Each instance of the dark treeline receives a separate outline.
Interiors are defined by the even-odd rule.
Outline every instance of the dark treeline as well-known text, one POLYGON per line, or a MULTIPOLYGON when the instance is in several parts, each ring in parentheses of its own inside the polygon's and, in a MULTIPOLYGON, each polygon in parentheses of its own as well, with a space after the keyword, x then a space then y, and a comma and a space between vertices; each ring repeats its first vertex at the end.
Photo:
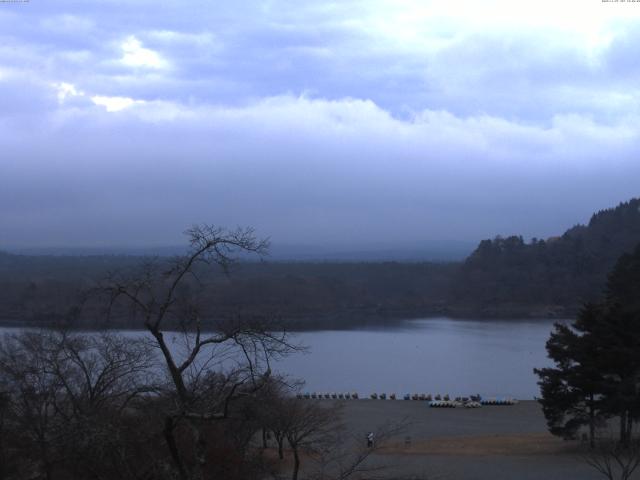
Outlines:
MULTIPOLYGON (((388 321, 392 319, 441 313, 445 312, 451 280, 459 265, 431 263, 311 263, 266 261, 236 263, 230 267, 229 276, 217 271, 198 271, 198 279, 206 285, 201 306, 205 322, 216 317, 231 317, 248 314, 258 314, 282 320, 292 328, 347 327, 357 323, 388 321)), ((167 259, 120 256, 72 257, 39 257, 4 255, 0 257, 0 319, 7 323, 24 324, 54 324, 72 317, 77 328, 101 327, 96 322, 104 316, 91 301, 86 301, 80 293, 95 287, 109 272, 135 270, 141 262, 164 263, 167 259), (85 300, 81 313, 70 312, 69 306, 79 304, 85 300)), ((111 315, 110 327, 134 327, 137 321, 124 315, 111 315)))
POLYGON ((522 310, 548 316, 573 316, 584 303, 596 300, 605 285, 608 273, 622 254, 631 252, 640 241, 640 199, 633 199, 612 209, 603 210, 594 214, 587 225, 578 225, 568 230, 561 236, 543 240, 534 238, 528 244, 522 237, 514 236, 482 241, 456 274, 452 287, 451 303, 488 315, 505 313, 522 310))
MULTIPOLYGON (((575 226, 559 237, 527 241, 517 236, 482 241, 474 252, 462 263, 408 262, 279 262, 270 261, 242 262, 233 266, 228 276, 219 273, 201 272, 201 278, 207 285, 202 307, 208 316, 232 317, 243 314, 258 314, 280 319, 291 328, 350 327, 359 324, 391 321, 404 318, 435 315, 487 317, 567 317, 575 315, 583 303, 596 300, 616 259, 640 243, 640 199, 634 199, 617 207, 595 213, 588 224, 575 226)), ((79 328, 96 327, 97 318, 104 318, 87 301, 81 311, 70 311, 69 305, 77 305, 84 299, 79 293, 92 288, 110 272, 133 269, 143 261, 152 261, 151 257, 121 256, 25 256, 0 253, 0 321, 21 324, 50 324, 71 318, 79 328)), ((125 315, 110 317, 111 326, 130 327, 136 325, 125 315)), ((154 261, 162 263, 168 257, 160 257, 154 261)))

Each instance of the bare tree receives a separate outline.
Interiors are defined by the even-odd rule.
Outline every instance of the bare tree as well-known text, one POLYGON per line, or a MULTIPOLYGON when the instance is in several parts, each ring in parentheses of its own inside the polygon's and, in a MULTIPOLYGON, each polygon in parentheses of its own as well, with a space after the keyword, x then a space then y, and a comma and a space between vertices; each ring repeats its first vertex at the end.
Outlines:
POLYGON ((259 317, 223 319, 209 319, 210 333, 205 332, 202 325, 203 316, 198 293, 203 285, 199 274, 205 267, 218 266, 226 273, 240 253, 266 254, 268 241, 257 239, 252 229, 239 229, 232 231, 207 225, 194 227, 186 232, 190 245, 188 253, 167 263, 149 262, 133 275, 111 275, 101 288, 110 296, 110 309, 122 302, 130 307, 132 313, 141 316, 142 324, 152 337, 161 354, 169 379, 166 392, 172 399, 172 405, 165 417, 164 433, 166 442, 181 479, 201 480, 204 475, 208 445, 206 430, 208 423, 229 418, 231 402, 240 397, 252 395, 262 387, 271 374, 270 362, 272 358, 282 356, 296 349, 288 340, 284 332, 278 333, 272 324, 259 317), (194 459, 190 463, 176 436, 176 429, 187 424, 192 436, 194 459), (170 344, 176 337, 167 333, 169 328, 177 328, 181 335, 181 351, 173 350, 170 344), (225 361, 234 363, 234 368, 225 370, 225 361))
POLYGON ((267 448, 265 435, 266 431, 273 435, 275 441, 277 446, 279 460, 284 460, 284 445, 286 438, 286 430, 289 423, 289 401, 294 391, 298 391, 304 382, 298 381, 292 381, 283 377, 273 376, 261 391, 259 397, 261 404, 261 424, 263 428, 263 447, 267 448))
POLYGON ((640 465, 640 441, 636 440, 631 440, 627 445, 611 440, 602 440, 595 448, 591 448, 582 456, 585 462, 609 480, 628 480, 640 465))
POLYGON ((52 372, 59 378, 62 385, 61 397, 55 406, 63 418, 65 455, 67 466, 73 458, 73 471, 77 478, 85 478, 89 473, 95 478, 107 478, 138 479, 155 470, 157 458, 144 446, 150 442, 151 429, 141 430, 145 419, 138 409, 150 401, 149 395, 155 393, 157 380, 154 371, 154 353, 149 345, 139 340, 105 332, 88 335, 63 333, 58 338, 54 338, 48 361, 52 372))
POLYGON ((316 470, 308 477, 314 480, 342 480, 366 478, 370 480, 375 478, 382 479, 391 478, 385 474, 389 469, 388 465, 378 462, 372 462, 371 457, 385 448, 394 439, 405 431, 409 424, 407 420, 383 424, 373 432, 375 441, 371 447, 366 444, 364 435, 358 436, 348 432, 341 428, 333 430, 334 435, 329 441, 324 443, 323 448, 319 449, 315 458, 316 470))
POLYGON ((287 441, 291 448, 294 458, 294 465, 292 473, 292 480, 297 480, 301 463, 301 453, 313 454, 321 450, 323 446, 334 438, 334 431, 340 427, 340 421, 341 409, 339 405, 334 405, 330 407, 322 407, 319 403, 290 397, 282 400, 282 406, 284 414, 282 427, 287 441))
MULTIPOLYGON (((6 335, 0 344, 0 373, 5 382, 6 420, 15 435, 13 444, 25 459, 24 466, 41 473, 49 480, 57 473, 66 478, 82 477, 80 471, 84 465, 105 467, 94 453, 102 451, 106 440, 110 440, 129 402, 146 389, 151 364, 149 348, 113 334, 93 335, 68 334, 60 331, 30 331, 15 335, 6 335)), ((120 475, 120 478, 139 478, 135 476, 120 475)), ((122 458, 116 464, 123 465, 122 458)))
POLYGON ((41 472, 47 480, 52 478, 59 441, 61 416, 55 407, 63 386, 59 378, 51 372, 42 353, 47 348, 45 339, 34 332, 27 332, 18 336, 10 335, 5 336, 0 344, 0 372, 5 384, 7 405, 5 411, 6 421, 11 422, 13 431, 20 434, 14 438, 14 446, 19 448, 23 440, 27 447, 24 452, 25 460, 32 465, 32 469, 41 472))
POLYGON ((276 442, 278 450, 278 456, 280 460, 284 460, 284 443, 286 436, 286 431, 288 422, 287 413, 283 408, 274 407, 272 404, 269 408, 270 417, 267 424, 270 432, 274 435, 274 439, 276 442))
POLYGON ((154 355, 149 345, 136 339, 130 339, 111 333, 104 332, 92 335, 82 335, 64 332, 49 333, 50 349, 46 351, 48 363, 52 373, 60 379, 65 401, 73 410, 68 413, 87 415, 108 407, 122 410, 139 394, 152 391, 154 382, 149 380, 153 375, 154 355))
POLYGON ((9 422, 11 399, 6 387, 0 378, 0 480, 8 479, 14 474, 14 470, 16 466, 15 449, 10 447, 8 440, 12 433, 10 429, 9 422))

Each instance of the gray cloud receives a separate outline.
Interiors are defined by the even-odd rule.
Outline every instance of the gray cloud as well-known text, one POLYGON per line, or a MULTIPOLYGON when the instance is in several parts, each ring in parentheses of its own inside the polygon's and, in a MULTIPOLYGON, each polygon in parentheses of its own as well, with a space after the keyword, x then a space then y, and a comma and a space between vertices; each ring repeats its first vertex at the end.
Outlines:
MULTIPOLYGON (((607 24, 610 40, 587 48, 578 36, 538 27, 481 31, 458 23, 426 19, 411 37, 379 20, 386 17, 362 3, 245 2, 243 10, 225 4, 212 11, 206 4, 170 2, 161 11, 151 2, 109 2, 88 6, 65 1, 0 10, 0 94, 3 100, 0 116, 0 245, 171 243, 180 241, 180 232, 193 222, 253 225, 276 241, 352 245, 359 243, 404 244, 456 238, 473 240, 497 234, 552 235, 599 209, 638 194, 638 109, 636 20, 607 24)), ((386 2, 372 2, 373 6, 389 8, 386 2)))

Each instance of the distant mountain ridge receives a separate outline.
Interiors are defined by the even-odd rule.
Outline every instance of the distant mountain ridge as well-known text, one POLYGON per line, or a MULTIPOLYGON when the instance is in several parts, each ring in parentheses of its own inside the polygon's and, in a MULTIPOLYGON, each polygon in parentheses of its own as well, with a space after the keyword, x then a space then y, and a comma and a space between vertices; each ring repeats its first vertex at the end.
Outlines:
POLYGON ((577 225, 569 229, 561 237, 553 237, 546 240, 533 239, 530 243, 526 243, 521 236, 497 237, 492 240, 483 240, 463 264, 452 287, 452 302, 486 310, 506 308, 510 305, 535 306, 544 309, 576 309, 583 302, 593 300, 603 288, 608 273, 620 256, 633 250, 640 242, 640 198, 634 198, 615 207, 599 211, 593 215, 587 225, 577 225))
MULTIPOLYGON (((365 245, 360 248, 353 246, 334 246, 285 244, 275 243, 271 245, 266 259, 270 261, 291 261, 314 262, 334 261, 347 262, 374 262, 397 261, 401 262, 422 261, 443 261, 447 262, 464 260, 475 247, 475 242, 469 241, 434 241, 424 244, 379 247, 365 245)), ((167 257, 186 254, 187 246, 161 246, 134 247, 120 246, 90 247, 19 247, 7 248, 5 255, 8 253, 26 256, 54 256, 58 257, 101 256, 154 256, 167 257)), ((244 255, 240 254, 240 258, 252 261, 256 259, 255 255, 244 255)), ((0 255, 4 252, 0 249, 0 255)))

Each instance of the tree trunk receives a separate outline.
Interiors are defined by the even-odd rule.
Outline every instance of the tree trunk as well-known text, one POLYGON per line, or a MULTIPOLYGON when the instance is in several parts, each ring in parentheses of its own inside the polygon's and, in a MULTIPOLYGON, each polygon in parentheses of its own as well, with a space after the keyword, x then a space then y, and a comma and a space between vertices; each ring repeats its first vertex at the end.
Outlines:
POLYGON ((262 443, 263 449, 264 449, 268 448, 267 439, 267 432, 265 428, 263 428, 262 431, 262 443))
POLYGON ((620 415, 620 436, 619 440, 621 445, 625 446, 628 444, 627 437, 628 439, 627 430, 627 411, 623 410, 620 415))
POLYGON ((594 399, 594 395, 592 394, 590 395, 589 410, 589 444, 591 449, 595 448, 595 416, 594 399))
POLYGON ((52 480, 53 476, 52 467, 52 463, 49 458, 48 449, 46 445, 45 440, 40 440, 40 451, 42 466, 45 476, 46 480, 52 480))
POLYGON ((179 453, 175 440, 173 433, 174 425, 173 419, 170 417, 166 417, 165 421, 165 425, 163 431, 164 438, 176 467, 178 470, 179 476, 181 480, 189 480, 188 475, 185 468, 179 453))
POLYGON ((186 402, 188 396, 186 387, 182 375, 174 360, 171 352, 166 343, 162 332, 156 328, 150 326, 146 327, 155 338, 163 356, 173 382, 180 401, 182 403, 186 402))
POLYGON ((283 447, 284 439, 283 437, 276 437, 276 438, 278 445, 278 451, 279 459, 282 460, 284 459, 283 447))
POLYGON ((292 480, 297 480, 300 465, 300 461, 297 447, 293 447, 294 461, 294 467, 292 476, 292 480))
POLYGON ((191 424, 192 430, 194 434, 195 448, 195 463, 192 478, 194 480, 204 480, 204 470, 206 462, 206 442, 201 425, 197 425, 197 421, 192 421, 191 424))

